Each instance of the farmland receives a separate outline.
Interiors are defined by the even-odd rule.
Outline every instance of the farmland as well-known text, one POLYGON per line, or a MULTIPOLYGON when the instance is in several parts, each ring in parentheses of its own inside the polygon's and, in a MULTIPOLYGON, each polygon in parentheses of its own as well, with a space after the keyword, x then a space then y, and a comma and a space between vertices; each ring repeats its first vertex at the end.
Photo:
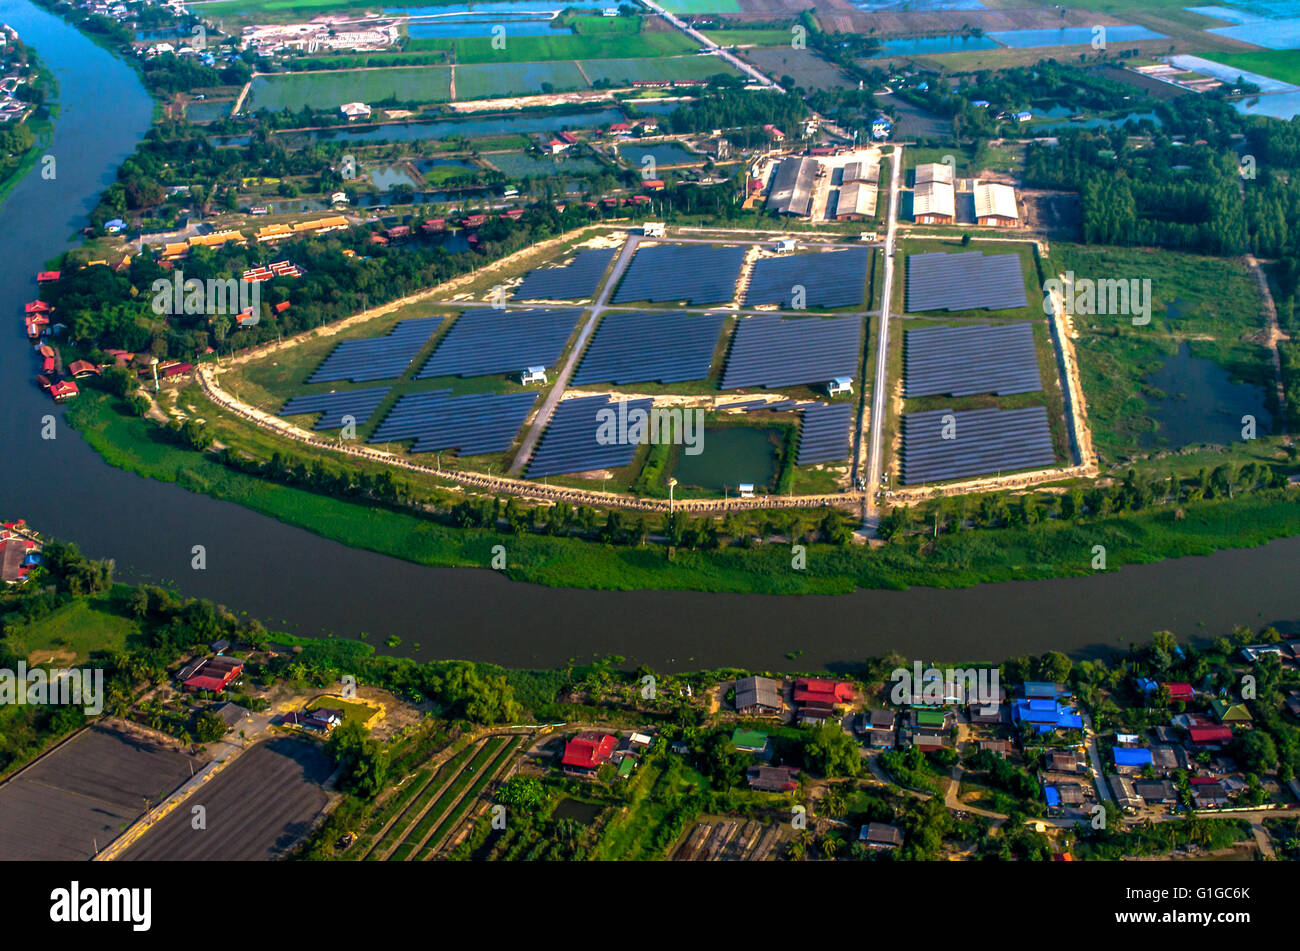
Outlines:
POLYGON ((372 103, 389 99, 401 102, 444 102, 450 98, 450 69, 446 67, 395 67, 391 68, 285 74, 258 77, 253 80, 248 105, 249 111, 264 108, 275 110, 299 110, 305 107, 331 109, 347 102, 358 101, 372 103))
POLYGON ((192 759, 170 747, 103 726, 87 729, 0 787, 0 860, 84 861, 105 847, 142 814, 147 806, 155 806, 190 776, 192 759))
POLYGON ((250 749, 212 779, 203 789, 201 799, 206 811, 206 828, 194 829, 188 800, 152 827, 122 855, 127 860, 243 861, 274 858, 283 854, 308 832, 313 821, 325 806, 328 798, 321 785, 329 776, 333 767, 319 746, 294 739, 276 738, 250 749))
POLYGON ((579 35, 557 31, 555 36, 508 36, 508 26, 504 47, 495 48, 491 37, 443 38, 412 39, 406 48, 412 52, 443 50, 454 52, 458 64, 490 63, 521 63, 546 61, 615 58, 652 58, 693 52, 698 46, 681 33, 615 33, 591 35, 579 35))

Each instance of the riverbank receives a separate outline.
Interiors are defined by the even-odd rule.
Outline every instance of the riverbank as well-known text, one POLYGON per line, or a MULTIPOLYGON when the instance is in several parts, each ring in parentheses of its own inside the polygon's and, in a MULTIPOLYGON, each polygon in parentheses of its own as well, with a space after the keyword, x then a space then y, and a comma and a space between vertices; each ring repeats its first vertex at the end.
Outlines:
POLYGON ((0 152, 4 157, 0 161, 0 203, 2 203, 14 186, 25 177, 48 147, 53 129, 53 119, 56 109, 51 100, 57 92, 57 83, 53 74, 43 66, 38 56, 30 46, 23 44, 28 63, 35 68, 27 83, 37 94, 32 110, 22 122, 17 124, 6 123, 0 130, 0 134, 6 145, 0 145, 0 152), (30 136, 30 145, 12 152, 5 146, 15 139, 30 136))
POLYGON ((1047 522, 1028 528, 977 529, 878 547, 808 545, 806 569, 793 569, 788 545, 774 543, 747 550, 735 547, 709 551, 678 551, 670 558, 663 548, 614 546, 573 539, 456 528, 421 515, 356 503, 270 482, 229 469, 210 453, 200 454, 177 445, 159 426, 124 413, 108 395, 88 390, 68 411, 67 420, 110 465, 237 504, 344 544, 430 566, 491 567, 496 545, 505 546, 506 560, 502 573, 514 580, 556 587, 608 590, 669 590, 770 594, 844 594, 859 588, 902 590, 911 587, 958 588, 993 582, 1093 575, 1094 546, 1104 546, 1107 569, 1254 546, 1300 533, 1300 496, 1292 490, 1273 490, 1232 499, 1189 503, 1179 509, 1157 508, 1115 517, 1047 522))

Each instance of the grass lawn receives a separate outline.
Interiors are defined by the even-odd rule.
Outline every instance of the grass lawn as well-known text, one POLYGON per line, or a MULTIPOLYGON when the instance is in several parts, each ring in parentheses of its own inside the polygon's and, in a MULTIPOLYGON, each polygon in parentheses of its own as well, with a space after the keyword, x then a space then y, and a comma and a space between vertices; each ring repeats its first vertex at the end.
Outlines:
POLYGON ((1279 81, 1300 85, 1300 50, 1262 50, 1246 52, 1234 53, 1217 52, 1203 54, 1205 58, 1247 72, 1254 72, 1279 81))
POLYGON ((16 629, 8 638, 14 652, 34 663, 67 666, 85 661, 95 652, 124 649, 128 639, 136 633, 136 625, 118 612, 106 597, 71 603, 30 625, 16 629))
POLYGON ((361 703, 346 701, 336 696, 329 695, 316 698, 306 707, 309 711, 324 708, 342 710, 345 722, 357 722, 364 724, 377 714, 378 710, 374 707, 361 703))

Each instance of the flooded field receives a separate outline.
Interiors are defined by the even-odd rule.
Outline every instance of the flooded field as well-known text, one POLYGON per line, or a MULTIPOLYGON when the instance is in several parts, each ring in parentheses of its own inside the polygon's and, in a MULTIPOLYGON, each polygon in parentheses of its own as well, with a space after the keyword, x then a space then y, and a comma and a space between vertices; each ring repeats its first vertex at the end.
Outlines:
POLYGON ((1271 432, 1272 420, 1263 391, 1258 386, 1233 381, 1230 373, 1210 360, 1193 356, 1189 344, 1183 343, 1172 357, 1158 370, 1147 377, 1146 382, 1166 395, 1161 399, 1148 399, 1151 415, 1158 421, 1158 431, 1141 439, 1144 446, 1175 449, 1196 443, 1229 444, 1242 439, 1243 416, 1254 416, 1260 436, 1271 432))

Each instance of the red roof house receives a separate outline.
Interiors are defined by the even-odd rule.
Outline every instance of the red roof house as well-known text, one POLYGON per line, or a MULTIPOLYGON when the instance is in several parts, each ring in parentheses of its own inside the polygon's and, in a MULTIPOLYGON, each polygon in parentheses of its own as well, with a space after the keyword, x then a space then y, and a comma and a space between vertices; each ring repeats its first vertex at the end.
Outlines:
POLYGON ((52 305, 42 300, 35 300, 25 304, 25 313, 32 314, 48 313, 52 311, 52 305))
POLYGON ((58 281, 61 275, 60 271, 55 270, 53 271, 44 271, 38 272, 36 279, 38 283, 49 283, 58 281))
POLYGON ((74 378, 80 378, 91 375, 98 375, 99 371, 95 365, 85 360, 72 361, 68 368, 74 378))
POLYGON ((486 223, 486 215, 481 213, 476 213, 466 216, 463 220, 463 224, 467 227, 478 227, 486 223))
POLYGON ((277 313, 282 313, 290 307, 290 301, 283 301, 283 302, 276 304, 273 309, 277 313))
POLYGON ((53 383, 49 388, 49 392, 56 402, 61 402, 74 397, 78 395, 79 391, 77 386, 74 382, 65 380, 53 383))
POLYGON ((1230 742, 1233 737, 1231 729, 1225 726, 1195 726, 1188 729, 1189 737, 1194 744, 1201 745, 1216 744, 1230 742))
POLYGON ((793 699, 796 704, 808 703, 830 705, 849 703, 854 699, 855 693, 853 686, 849 682, 804 678, 798 678, 795 682, 793 699))
POLYGON ((1195 692, 1190 683, 1184 682, 1168 682, 1163 685, 1168 689, 1171 700, 1178 701, 1189 701, 1195 699, 1195 692))
POLYGON ((593 772, 609 759, 617 745, 617 740, 614 736, 597 732, 584 732, 567 741, 561 764, 566 771, 593 772))

